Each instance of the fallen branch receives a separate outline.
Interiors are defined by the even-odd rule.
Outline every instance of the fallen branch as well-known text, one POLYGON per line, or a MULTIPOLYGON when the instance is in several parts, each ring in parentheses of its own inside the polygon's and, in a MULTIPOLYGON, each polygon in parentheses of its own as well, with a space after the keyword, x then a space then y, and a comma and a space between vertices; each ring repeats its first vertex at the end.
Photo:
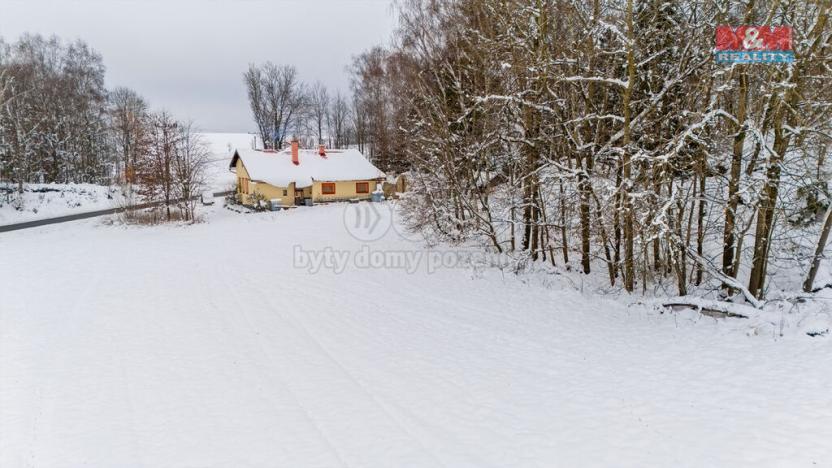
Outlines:
POLYGON ((765 302, 758 299, 743 285, 734 278, 724 274, 718 267, 708 260, 695 252, 689 246, 682 244, 688 256, 707 270, 707 272, 730 287, 740 291, 748 302, 756 309, 763 309, 765 302))
POLYGON ((701 314, 715 318, 739 318, 746 319, 751 318, 747 315, 728 310, 730 306, 734 306, 737 304, 727 304, 723 307, 709 306, 705 306, 696 302, 677 302, 663 303, 663 306, 674 310, 683 309, 693 309, 701 314))

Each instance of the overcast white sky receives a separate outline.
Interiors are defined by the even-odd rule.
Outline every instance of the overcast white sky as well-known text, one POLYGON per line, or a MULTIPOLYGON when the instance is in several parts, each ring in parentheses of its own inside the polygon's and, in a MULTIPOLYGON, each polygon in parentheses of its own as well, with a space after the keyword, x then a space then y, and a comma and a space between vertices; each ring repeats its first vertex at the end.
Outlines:
POLYGON ((250 62, 270 61, 296 65, 303 81, 320 80, 332 89, 348 90, 349 80, 345 69, 353 56, 376 44, 387 43, 395 23, 389 0, 0 0, 0 35, 9 43, 25 32, 56 34, 65 39, 81 38, 103 55, 109 88, 121 85, 131 87, 147 98, 155 109, 166 108, 182 119, 193 119, 206 131, 240 132, 253 130, 241 76, 250 62))

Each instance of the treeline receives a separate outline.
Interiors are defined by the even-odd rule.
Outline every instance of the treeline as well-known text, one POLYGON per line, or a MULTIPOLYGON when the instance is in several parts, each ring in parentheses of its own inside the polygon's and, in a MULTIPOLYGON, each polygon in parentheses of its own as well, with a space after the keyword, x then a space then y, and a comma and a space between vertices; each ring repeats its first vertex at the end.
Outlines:
POLYGON ((250 65, 243 78, 253 119, 266 148, 282 148, 291 136, 298 137, 305 146, 323 144, 336 149, 354 145, 384 171, 398 172, 407 167, 402 159, 403 147, 396 141, 398 126, 405 123, 404 115, 396 113, 407 108, 396 100, 406 95, 395 87, 404 83, 396 78, 395 61, 383 48, 375 48, 354 58, 351 73, 353 77, 350 95, 330 91, 319 81, 310 85, 300 80, 297 68, 292 65, 277 65, 271 62, 250 65))
POLYGON ((46 38, 39 35, 25 35, 12 45, 0 40, 0 181, 14 184, 20 193, 26 183, 91 183, 105 185, 121 183, 134 190, 142 202, 163 202, 164 218, 182 217, 189 220, 194 218, 194 205, 191 198, 197 194, 202 184, 202 171, 207 155, 206 150, 190 123, 177 121, 166 112, 151 112, 147 103, 139 94, 127 88, 105 89, 105 68, 101 56, 82 41, 66 43, 56 37, 46 38))
POLYGON ((81 41, 65 43, 55 37, 47 38, 37 35, 26 35, 14 44, 7 44, 0 39, 0 178, 21 185, 28 182, 78 182, 107 183, 112 177, 113 151, 110 130, 108 93, 104 85, 105 70, 101 56, 81 41))
POLYGON ((333 94, 320 82, 309 85, 299 79, 296 67, 289 65, 276 65, 271 62, 267 62, 261 65, 252 64, 243 76, 253 119, 257 127, 259 135, 267 148, 281 148, 292 135, 302 139, 306 145, 324 144, 337 148, 345 147, 356 141, 351 112, 354 108, 351 102, 340 91, 333 94))
POLYGON ((494 251, 514 255, 518 260, 577 265, 586 274, 600 270, 610 284, 630 291, 654 289, 660 294, 686 294, 695 287, 741 294, 757 305, 775 271, 788 270, 776 287, 789 288, 803 281, 815 252, 824 252, 817 239, 829 198, 829 162, 832 79, 829 14, 830 2, 607 0, 408 0, 399 2, 400 22, 395 48, 371 50, 355 62, 356 96, 372 109, 376 148, 412 171, 414 195, 408 198, 408 216, 414 227, 449 242, 481 240, 494 251), (715 25, 788 25, 794 27, 795 64, 716 64, 713 55, 715 25))

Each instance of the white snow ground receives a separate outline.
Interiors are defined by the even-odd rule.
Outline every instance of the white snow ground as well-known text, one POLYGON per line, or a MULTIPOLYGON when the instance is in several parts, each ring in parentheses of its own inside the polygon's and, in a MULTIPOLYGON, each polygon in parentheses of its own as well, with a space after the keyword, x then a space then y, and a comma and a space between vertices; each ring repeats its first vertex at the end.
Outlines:
MULTIPOLYGON (((0 225, 11 224, 112 208, 117 207, 121 199, 121 194, 118 188, 109 187, 92 184, 27 184, 23 194, 22 204, 4 191, 0 191, 0 225)), ((0 189, 15 190, 16 186, 0 184, 0 189)))
POLYGON ((780 337, 746 335, 738 321, 696 320, 625 305, 634 299, 603 300, 567 287, 542 287, 537 277, 503 275, 497 270, 437 269, 371 268, 354 259, 394 251, 413 258, 434 253, 389 231, 384 238, 364 244, 347 233, 342 212, 367 205, 331 205, 267 214, 235 214, 216 205, 205 223, 193 226, 129 227, 90 220, 0 235, 0 463, 1 467, 367 467, 778 466, 832 466, 832 339, 793 334, 780 337), (306 251, 347 252, 353 260, 314 272, 294 246, 306 251))

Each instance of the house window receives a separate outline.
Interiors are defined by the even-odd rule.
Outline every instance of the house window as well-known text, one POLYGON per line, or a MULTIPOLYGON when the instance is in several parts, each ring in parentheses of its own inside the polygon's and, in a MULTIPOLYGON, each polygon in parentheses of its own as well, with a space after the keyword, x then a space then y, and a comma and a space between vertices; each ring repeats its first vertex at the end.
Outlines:
POLYGON ((322 194, 325 195, 334 195, 336 192, 336 184, 334 183, 323 183, 322 186, 322 194))
POLYGON ((288 194, 288 191, 284 189, 283 191, 283 195, 285 198, 288 194))
POLYGON ((365 194, 369 193, 369 183, 367 182, 360 182, 356 183, 356 193, 359 194, 365 194))

